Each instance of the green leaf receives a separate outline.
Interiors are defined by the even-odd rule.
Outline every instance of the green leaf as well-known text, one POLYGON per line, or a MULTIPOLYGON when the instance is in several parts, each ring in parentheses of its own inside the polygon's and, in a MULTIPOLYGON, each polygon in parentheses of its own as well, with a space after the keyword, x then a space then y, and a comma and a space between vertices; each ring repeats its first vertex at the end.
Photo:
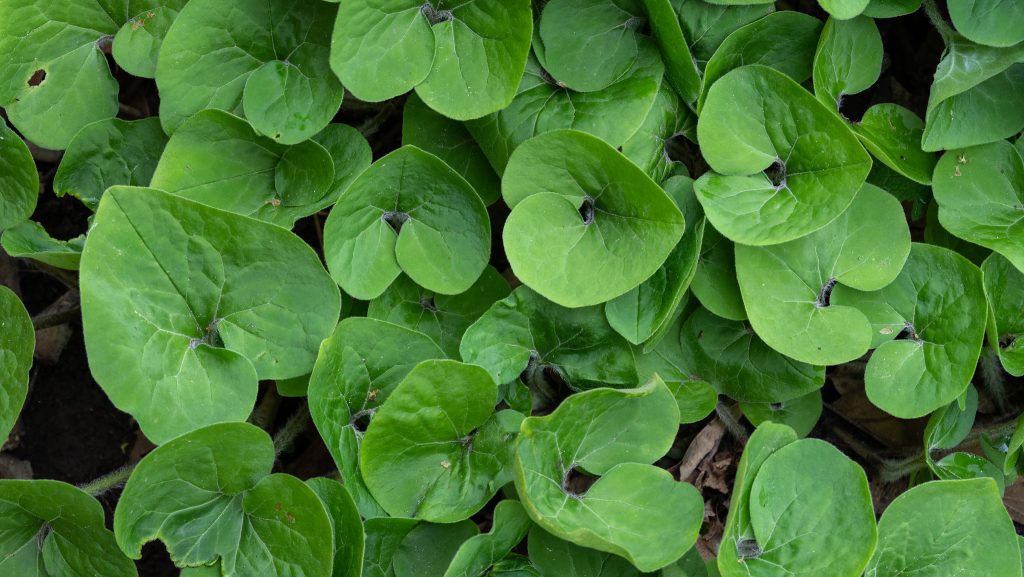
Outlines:
POLYGON ((348 490, 341 484, 334 480, 322 477, 317 477, 305 481, 322 502, 327 512, 334 538, 333 572, 331 577, 353 577, 361 575, 364 555, 364 535, 362 521, 354 501, 348 490))
POLYGON ((639 130, 622 145, 622 154, 638 166, 656 182, 663 182, 675 168, 680 167, 681 163, 669 157, 668 148, 673 139, 682 135, 695 139, 696 115, 685 106, 667 84, 662 84, 657 97, 639 130))
POLYGON ((985 292, 991 315, 988 334, 989 346, 998 353, 1000 363, 1007 372, 1014 376, 1024 376, 1024 339, 1019 338, 1024 332, 1024 309, 1021 305, 1024 300, 1024 272, 1013 266, 1005 257, 994 253, 985 260, 981 267, 985 292))
POLYGON ((366 518, 384 516, 385 512, 367 490, 358 469, 360 446, 367 422, 399 383, 419 361, 444 357, 444 353, 425 335, 391 323, 353 316, 340 322, 332 335, 323 342, 310 378, 308 391, 309 407, 312 419, 332 456, 347 487, 350 491, 362 516, 366 518))
POLYGON ((417 94, 410 94, 406 101, 402 117, 402 144, 416 146, 438 157, 464 177, 474 188, 486 205, 490 205, 500 198, 500 179, 490 165, 486 156, 463 124, 448 118, 426 106, 417 94))
POLYGON ((453 296, 434 293, 421 287, 406 276, 400 276, 384 293, 369 304, 367 316, 397 324, 425 334, 441 347, 449 358, 458 358, 461 339, 467 328, 497 301, 508 296, 511 290, 504 278, 492 267, 488 266, 470 289, 463 293, 453 296))
POLYGON ((26 221, 4 231, 0 239, 4 251, 10 256, 18 258, 26 258, 38 261, 59 268, 67 270, 78 270, 82 251, 84 247, 86 235, 82 235, 66 241, 53 239, 40 223, 33 221, 26 221))
POLYGON ((340 298, 336 287, 309 246, 285 229, 201 205, 152 189, 113 187, 103 195, 81 262, 83 328, 93 376, 118 408, 133 415, 149 438, 157 443, 210 423, 246 419, 255 401, 258 379, 281 379, 307 374, 312 368, 320 341, 328 335, 340 313, 340 298))
MULTIPOLYGON (((825 23, 814 57, 813 73, 815 94, 818 99, 831 108, 840 110, 844 96, 860 93, 872 86, 878 79, 881 73, 883 54, 882 38, 873 19, 866 17, 854 17, 845 20, 835 15, 825 23)), ((867 5, 863 0, 851 0, 860 4, 867 5)))
POLYGON ((363 573, 363 577, 395 577, 393 565, 393 559, 395 554, 405 537, 418 525, 419 521, 405 518, 377 517, 368 519, 365 523, 366 541, 363 573))
POLYGON ((555 131, 535 137, 515 151, 503 176, 503 197, 512 210, 503 232, 505 250, 513 270, 522 282, 545 297, 563 306, 580 307, 604 303, 632 289, 656 272, 681 237, 684 229, 683 216, 671 198, 635 165, 606 143, 595 137, 579 131, 555 131))
POLYGON ((621 146, 637 132, 644 122, 656 98, 662 82, 664 68, 656 48, 648 41, 640 44, 640 55, 633 69, 619 81, 600 91, 581 93, 559 86, 532 55, 529 59, 515 98, 508 107, 484 117, 467 123, 467 127, 499 174, 503 173, 513 151, 522 143, 537 135, 553 130, 572 129, 593 134, 613 147, 621 146))
POLYGON ((511 554, 504 559, 494 564, 488 576, 499 577, 543 577, 532 564, 530 560, 520 555, 511 554))
POLYGON ((718 567, 724 577, 811 576, 822 575, 851 576, 860 575, 875 548, 876 538, 875 518, 867 479, 862 468, 831 445, 816 438, 790 442, 774 450, 752 471, 753 477, 749 482, 744 476, 744 492, 732 495, 733 508, 739 497, 745 504, 743 509, 730 510, 729 521, 733 529, 727 527, 718 558, 718 567), (732 520, 734 513, 738 518, 734 525, 732 520))
POLYGON ((532 14, 529 0, 486 0, 462 3, 438 0, 434 3, 417 0, 353 0, 341 4, 332 41, 331 66, 348 89, 360 100, 383 101, 414 89, 426 104, 447 117, 459 120, 478 118, 506 107, 513 99, 525 65, 532 35, 532 14))
POLYGON ((909 14, 917 11, 922 4, 922 0, 870 0, 867 6, 862 13, 865 16, 873 18, 892 18, 909 14))
POLYGON ((503 500, 494 508, 493 523, 490 532, 472 537, 461 545, 448 568, 444 573, 444 577, 477 577, 488 575, 487 571, 508 554, 526 535, 532 524, 525 510, 517 500, 503 500))
POLYGON ((29 218, 35 209, 40 190, 39 177, 37 173, 34 160, 27 146, 10 127, 0 118, 0 232, 29 218))
POLYGON ((297 577, 327 577, 331 576, 334 547, 331 520, 316 492, 296 478, 285 474, 271 474, 276 454, 270 437, 260 429, 247 423, 223 423, 205 427, 169 441, 144 457, 132 473, 119 500, 114 516, 114 531, 119 547, 133 559, 141 558, 142 545, 157 538, 164 543, 173 562, 180 567, 210 564, 220 560, 224 577, 251 575, 279 575, 285 566, 288 574, 297 577))
POLYGON ((576 544, 622 556, 642 571, 653 571, 677 559, 694 544, 703 516, 703 501, 694 486, 675 481, 667 471, 648 464, 663 456, 673 442, 679 422, 678 410, 667 387, 657 377, 642 387, 628 390, 598 389, 570 396, 550 415, 524 419, 516 450, 516 488, 530 517, 546 531, 576 544), (580 471, 602 477, 580 495, 571 484, 573 474, 580 471))
POLYGON ((661 340, 654 347, 646 348, 644 353, 635 355, 637 366, 638 382, 645 382, 656 374, 664 381, 676 400, 680 414, 680 424, 700 422, 714 410, 718 402, 718 393, 712 385, 705 381, 691 378, 689 370, 685 367, 686 361, 682 346, 680 335, 686 315, 685 311, 672 322, 661 340))
POLYGON ((1024 270, 1024 160, 1014 146, 1004 140, 990 144, 964 149, 951 150, 946 152, 935 167, 933 189, 938 208, 938 217, 944 229, 965 240, 986 247, 1002 254, 1020 270, 1024 270))
POLYGON ((328 267, 336 281, 346 292, 359 299, 368 300, 381 295, 402 271, 422 287, 438 293, 455 295, 470 289, 480 276, 490 257, 490 222, 483 202, 468 182, 440 159, 408 144, 378 160, 359 176, 341 196, 324 225, 324 249, 328 267))
POLYGON ((910 252, 911 240, 903 209, 899 202, 886 192, 871 185, 865 185, 845 212, 823 228, 804 237, 781 244, 763 247, 736 245, 736 273, 751 326, 770 347, 798 361, 820 365, 835 365, 854 360, 865 354, 871 345, 874 331, 868 317, 856 308, 831 302, 831 295, 838 284, 864 291, 879 290, 891 283, 899 274, 910 252))
POLYGON ((704 86, 698 106, 698 111, 702 111, 710 87, 719 79, 732 70, 748 64, 758 64, 774 68, 800 83, 811 77, 813 63, 815 59, 815 47, 822 32, 822 24, 820 20, 806 14, 790 11, 783 11, 769 14, 732 32, 724 41, 708 62, 705 69, 704 86))
POLYGON ((801 438, 806 437, 815 426, 822 412, 822 397, 819 389, 800 397, 781 403, 740 403, 741 409, 745 417, 756 427, 765 422, 770 422, 788 426, 801 438))
POLYGON ((470 539, 479 535, 479 527, 469 519, 457 523, 447 524, 421 523, 411 530, 405 537, 396 551, 393 559, 394 573, 396 577, 442 577, 461 545, 470 539))
POLYGON ((658 44, 665 67, 666 78, 671 86, 687 105, 693 105, 701 91, 701 79, 698 65, 684 36, 680 17, 671 0, 643 0, 650 28, 655 40, 658 44))
POLYGON ((640 573, 631 563, 616 555, 577 545, 569 541, 558 538, 535 524, 529 532, 528 545, 529 557, 542 577, 639 577, 640 573))
POLYGON ((1024 5, 1012 0, 951 0, 948 4, 949 13, 953 24, 960 33, 973 42, 998 47, 1008 47, 1024 41, 1024 5))
POLYGON ((297 144, 320 132, 337 112, 342 100, 343 88, 328 66, 332 26, 337 7, 317 0, 191 0, 182 10, 166 34, 156 67, 156 79, 161 98, 160 117, 165 130, 171 134, 189 117, 206 108, 220 109, 247 118, 257 132, 282 144, 297 144))
POLYGON ((966 438, 974 424, 978 406, 978 395, 976 389, 970 385, 965 392, 965 405, 961 407, 960 398, 937 410, 930 416, 924 432, 924 444, 928 459, 932 451, 953 449, 966 438))
POLYGON ((684 234, 661 267, 650 277, 638 286, 605 304, 605 314, 611 326, 621 335, 634 344, 640 344, 654 338, 659 332, 663 333, 676 317, 685 301, 687 290, 696 270, 704 227, 700 206, 693 193, 693 180, 687 177, 680 176, 671 178, 663 184, 663 188, 673 199, 681 211, 696 222, 684 234))
POLYGON ((845 20, 854 18, 861 14, 869 4, 869 0, 818 0, 820 6, 834 18, 840 20, 845 20))
POLYGON ((932 461, 930 456, 928 460, 931 470, 939 479, 948 480, 989 478, 995 481, 1000 495, 1005 491, 1006 480, 1000 468, 984 457, 972 453, 962 452, 953 452, 943 457, 938 461, 932 461))
POLYGON ((925 575, 975 574, 996 577, 1019 577, 1021 573, 1021 557, 1013 524, 1002 503, 996 484, 990 478, 959 481, 935 481, 914 487, 899 496, 887 507, 878 524, 878 546, 865 572, 865 577, 895 577, 916 572, 925 575))
POLYGON ((35 346, 35 333, 30 316, 19 298, 7 286, 0 285, 0 325, 3 329, 0 333, 0 437, 1 443, 5 442, 19 415, 27 396, 29 385, 29 371, 32 365, 35 346))
POLYGON ((180 125, 170 139, 152 176, 151 186, 197 202, 290 228, 297 219, 323 209, 333 200, 334 164, 328 151, 315 141, 306 141, 290 147, 258 135, 246 121, 221 110, 209 109, 200 112, 180 125))
POLYGON ((691 53, 698 66, 703 69, 707 63, 725 40, 732 32, 773 12, 776 7, 771 3, 744 5, 723 5, 712 3, 706 0, 670 0, 676 11, 691 53))
POLYGON ((137 577, 136 566, 119 550, 113 534, 105 527, 104 509, 96 499, 79 489, 66 483, 48 480, 0 480, 0 517, 4 520, 0 535, 0 573, 11 576, 68 577, 86 576, 107 577, 137 577))
POLYGON ((1020 107, 1017 97, 1024 88, 1024 64, 1016 64, 1024 61, 1024 43, 1007 49, 995 48, 973 43, 958 35, 953 35, 947 42, 946 51, 936 70, 928 101, 922 145, 925 152, 960 148, 993 142, 1011 136, 1024 128, 1024 108, 1020 107))
MULTIPOLYGON (((938 217, 938 204, 934 202, 927 202, 925 229, 923 237, 926 243, 948 248, 964 256, 974 264, 979 265, 991 254, 990 250, 964 240, 949 233, 941 224, 938 217)), ((929 187, 928 192, 932 192, 929 187)))
POLYGON ((914 243, 904 268, 894 282, 876 292, 863 292, 840 285, 832 293, 832 303, 842 306, 855 306, 869 318, 874 334, 872 347, 877 347, 867 365, 864 379, 867 394, 872 403, 895 417, 907 419, 923 416, 959 397, 967 387, 975 371, 984 336, 987 313, 980 270, 964 258, 949 250, 937 246, 914 243))
POLYGON ((699 309, 685 321, 682 331, 683 362, 692 372, 691 378, 706 380, 721 393, 741 402, 784 402, 820 389, 824 382, 824 367, 799 362, 781 354, 764 343, 745 322, 727 320, 716 316, 704 309, 699 309))
POLYGON ((511 465, 513 443, 522 415, 512 410, 493 412, 499 396, 497 386, 483 368, 448 360, 422 361, 403 379, 379 409, 367 429, 360 454, 360 466, 365 483, 380 505, 392 516, 412 517, 438 523, 460 521, 479 511, 512 476, 511 465))
POLYGON ((870 157, 840 118, 783 73, 756 64, 735 69, 716 82, 709 91, 698 125, 698 136, 702 153, 714 172, 706 174, 695 183, 695 190, 709 221, 725 236, 738 243, 757 245, 775 244, 801 237, 823 227, 846 209, 867 177, 871 166, 870 157))
POLYGON ((637 381, 636 365, 629 344, 610 327, 600 307, 567 309, 550 302, 525 286, 520 286, 506 298, 496 303, 465 331, 460 347, 463 361, 484 367, 496 383, 508 383, 520 376, 532 387, 564 384, 576 390, 581 390, 605 385, 634 386, 637 381))
POLYGON ((188 0, 134 1, 129 0, 126 11, 130 16, 117 32, 113 40, 112 55, 119 66, 131 75, 149 78, 155 77, 159 51, 167 32, 177 16, 188 0))
POLYGON ((716 315, 731 320, 746 320, 747 316, 736 276, 735 263, 735 252, 733 243, 721 235, 710 223, 705 225, 700 254, 690 289, 703 306, 716 315))
POLYGON ((141 120, 129 121, 114 118, 98 121, 85 126, 70 142, 54 177, 53 190, 58 196, 71 195, 78 199, 91 209, 95 210, 104 191, 112 185, 148 186, 168 139, 155 116, 141 120))
POLYGON ((860 122, 851 126, 869 152, 882 163, 899 174, 915 182, 926 185, 930 184, 937 159, 933 153, 922 151, 920 143, 925 123, 913 112, 896 104, 883 103, 874 105, 865 112, 860 122))

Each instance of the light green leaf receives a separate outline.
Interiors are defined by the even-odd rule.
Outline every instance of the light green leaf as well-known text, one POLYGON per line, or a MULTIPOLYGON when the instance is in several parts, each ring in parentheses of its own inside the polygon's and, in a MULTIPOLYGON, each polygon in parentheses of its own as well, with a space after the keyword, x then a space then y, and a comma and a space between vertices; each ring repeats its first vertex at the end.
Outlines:
POLYGON ((939 461, 934 461, 929 457, 929 465, 932 471, 938 479, 949 480, 989 478, 995 481, 1000 495, 1005 491, 1006 480, 1000 468, 984 457, 972 453, 962 452, 953 452, 942 457, 939 461))
POLYGON ((638 350, 635 355, 637 366, 638 382, 645 382, 656 374, 664 381, 676 400, 680 414, 680 424, 699 422, 715 410, 718 400, 718 393, 712 385, 705 381, 691 378, 691 371, 687 368, 680 335, 686 315, 685 311, 672 322, 661 340, 654 346, 646 349, 642 355, 638 350))
POLYGON ((991 312, 988 334, 989 346, 998 353, 1001 365, 1010 374, 1016 376, 1024 376, 1024 339, 1019 338, 1024 332, 1024 272, 1015 267, 1004 257, 998 254, 993 254, 984 261, 981 267, 986 298, 991 312))
POLYGON ((161 98, 160 117, 165 130, 172 134, 189 117, 206 108, 220 109, 247 118, 255 130, 273 140, 285 144, 296 144, 309 138, 325 127, 338 110, 344 90, 329 68, 330 34, 337 6, 317 0, 193 0, 184 7, 167 33, 160 51, 156 69, 156 79, 161 98))
POLYGON ((866 291, 879 290, 893 281, 901 271, 910 251, 911 239, 902 206, 894 197, 873 185, 865 185, 845 212, 823 228, 804 237, 781 244, 763 247, 736 245, 736 273, 751 326, 770 347, 798 361, 821 365, 837 365, 856 359, 866 353, 872 343, 874 331, 868 317, 856 308, 832 303, 831 294, 838 284, 866 291))
POLYGON ((317 477, 305 481, 322 502, 327 512, 334 538, 333 572, 331 577, 355 577, 361 575, 364 555, 364 535, 362 521, 354 501, 348 490, 341 484, 334 480, 322 477, 317 477))
POLYGON ((874 334, 872 347, 877 347, 868 363, 864 379, 868 397, 875 405, 894 416, 907 419, 923 416, 959 397, 967 387, 975 371, 984 336, 987 313, 980 270, 964 258, 949 250, 937 246, 914 243, 904 268, 894 282, 876 292, 862 292, 840 285, 833 291, 832 302, 837 305, 857 307, 869 318, 874 334))
POLYGON ((818 0, 821 7, 833 17, 839 20, 845 20, 854 18, 863 12, 868 5, 870 0, 818 0))
POLYGON ((408 144, 378 160, 359 176, 341 196, 324 225, 324 249, 328 267, 336 281, 346 292, 359 299, 368 300, 381 295, 402 271, 425 289, 444 294, 458 294, 466 291, 477 281, 487 264, 490 254, 490 222, 483 202, 467 181, 437 157, 408 144))
POLYGON ((360 444, 367 424, 379 406, 417 363, 424 360, 444 357, 444 353, 425 335, 391 323, 353 316, 339 323, 333 334, 322 343, 310 380, 308 392, 309 406, 312 419, 332 456, 347 487, 350 491, 362 516, 366 518, 384 516, 385 512, 367 490, 358 469, 360 444))
POLYGON ((0 443, 4 443, 17 420, 28 393, 29 379, 29 370, 32 365, 35 346, 35 333, 31 319, 20 299, 6 286, 0 285, 0 344, 0 439, 0 443))
POLYGON ((780 403, 740 403, 743 414, 755 427, 765 422, 770 422, 788 426, 801 438, 806 437, 815 426, 822 412, 822 397, 819 389, 803 396, 780 403))
POLYGON ((965 404, 962 408, 958 399, 932 413, 925 428, 924 437, 924 444, 926 455, 930 460, 931 451, 953 449, 965 439, 970 432, 975 421, 978 405, 978 395, 976 390, 973 386, 969 386, 964 395, 965 404))
POLYGON ((640 573, 630 562, 616 555, 577 545, 569 541, 558 538, 535 524, 529 532, 528 545, 529 557, 542 577, 639 577, 640 573))
POLYGON ((462 544, 445 573, 443 577, 479 577, 485 575, 494 575, 488 570, 509 553, 526 535, 532 524, 525 510, 518 501, 504 500, 497 504, 494 510, 492 527, 490 532, 472 537, 462 544))
POLYGON ((309 246, 285 229, 201 205, 152 189, 114 187, 104 193, 81 262, 83 328, 93 376, 118 408, 135 416, 148 437, 157 443, 210 423, 246 419, 256 398, 257 379, 282 379, 306 374, 312 369, 319 343, 328 335, 340 313, 340 298, 336 287, 309 246))
POLYGON ((677 94, 681 96, 684 104, 691 105, 695 102, 701 91, 701 79, 698 65, 684 36, 680 17, 671 0, 642 0, 652 34, 659 47, 665 66, 666 79, 677 94))
POLYGON ((375 517, 366 520, 365 525, 366 540, 363 573, 363 577, 395 577, 393 565, 393 558, 400 545, 409 532, 419 524, 418 520, 405 518, 375 517))
POLYGON ((871 0, 862 13, 865 16, 878 19, 899 17, 916 12, 922 4, 922 0, 871 0))
MULTIPOLYGON (((962 255, 976 265, 980 265, 993 251, 972 243, 950 234, 941 224, 938 217, 938 203, 929 201, 925 217, 924 242, 950 249, 962 255)), ((930 187, 927 192, 931 192, 930 187)))
POLYGON ((141 557, 142 545, 157 538, 164 543, 173 562, 180 567, 210 564, 220 560, 224 577, 243 577, 286 574, 297 577, 331 577, 334 548, 331 523, 324 505, 314 491, 293 476, 271 473, 276 455, 270 437, 257 427, 244 423, 223 423, 205 427, 169 441, 144 457, 128 480, 114 513, 114 532, 119 546, 133 560, 141 557))
POLYGON ((820 388, 824 382, 824 367, 799 362, 781 354, 764 343, 745 322, 727 320, 716 316, 701 307, 685 321, 682 331, 682 361, 692 372, 691 378, 706 380, 721 393, 741 402, 781 402, 805 395, 820 388))
POLYGON ((915 182, 926 185, 931 183, 932 175, 937 159, 933 153, 922 151, 920 144, 925 123, 913 112, 896 104, 883 103, 874 105, 866 111, 860 122, 852 125, 853 130, 871 154, 885 165, 905 177, 915 182))
MULTIPOLYGON (((883 53, 882 38, 873 19, 866 17, 852 17, 846 20, 834 15, 826 23, 821 35, 814 58, 813 74, 815 94, 818 99, 831 108, 840 110, 844 96, 860 93, 872 86, 878 79, 881 72, 883 53)), ((859 0, 863 7, 867 2, 859 0)))
POLYGON ((402 380, 379 409, 367 429, 360 454, 360 468, 367 487, 380 505, 392 516, 411 517, 441 523, 465 519, 480 510, 511 477, 512 441, 516 435, 522 415, 512 410, 493 412, 499 396, 497 386, 483 368, 447 360, 422 361, 402 380))
POLYGON ((4 231, 0 239, 4 251, 12 257, 32 259, 55 267, 67 270, 78 270, 82 251, 85 243, 85 235, 81 235, 72 239, 65 241, 53 239, 40 223, 33 221, 26 221, 4 231))
POLYGON ((1021 573, 1021 557, 1013 524, 1002 503, 996 484, 990 478, 959 481, 935 481, 914 487, 897 497, 883 513, 878 525, 878 546, 865 572, 865 577, 896 577, 900 575, 916 574, 932 577, 960 574, 974 574, 992 577, 1019 577, 1021 573))
POLYGON ((566 309, 548 301, 525 286, 520 286, 508 297, 496 303, 465 331, 460 347, 463 361, 484 367, 496 383, 508 383, 521 376, 534 389, 563 384, 577 390, 606 385, 615 386, 633 386, 637 384, 636 366, 629 344, 609 326, 600 307, 566 309))
POLYGON ((17 134, 7 126, 6 122, 0 119, 0 232, 29 218, 35 209, 40 190, 39 178, 31 152, 17 134))
POLYGON ((188 0, 153 0, 133 1, 129 0, 126 11, 129 17, 117 32, 114 38, 111 52, 118 65, 133 76, 151 78, 155 76, 159 51, 164 38, 172 23, 188 0))
POLYGON ((167 140, 157 117, 135 121, 126 121, 114 118, 98 121, 85 126, 70 142, 54 177, 53 190, 59 196, 70 195, 80 200, 91 209, 95 210, 104 191, 112 185, 148 186, 167 140))
POLYGON ((717 316, 732 320, 746 320, 747 316, 737 280, 735 268, 735 252, 733 243, 721 235, 710 223, 705 225, 700 254, 690 288, 693 294, 702 305, 717 316))
POLYGON ((579 545, 622 556, 642 571, 653 571, 678 559, 695 542, 704 512, 700 493, 691 485, 675 481, 667 471, 649 465, 670 449, 680 418, 671 394, 658 377, 642 387, 628 390, 597 389, 567 397, 555 411, 544 417, 530 417, 523 421, 515 458, 516 488, 530 517, 548 532, 579 545), (580 472, 601 476, 585 493, 577 494, 571 484, 573 474, 580 472))
POLYGON ((1024 272, 1024 160, 1014 146, 1004 140, 990 144, 964 149, 951 150, 945 153, 936 166, 933 179, 933 189, 938 208, 938 216, 943 228, 960 238, 996 251, 1004 256, 1020 270, 1024 272))
POLYGON ((497 301, 508 296, 510 292, 509 285, 493 267, 488 266, 470 289, 463 293, 452 296, 434 293, 421 287, 406 276, 400 276, 384 293, 369 304, 367 316, 394 323, 425 334, 441 347, 449 358, 459 358, 459 345, 466 329, 497 301))
POLYGON ((725 236, 738 243, 757 245, 775 244, 801 237, 823 227, 842 213, 852 201, 870 171, 871 159, 843 121, 787 76, 771 68, 755 65, 735 69, 716 82, 709 91, 698 125, 698 137, 704 157, 715 172, 706 173, 694 185, 709 221, 725 236))
POLYGON ((671 198, 642 171, 605 142, 586 133, 575 131, 554 131, 531 139, 513 153, 503 177, 503 197, 512 210, 503 232, 505 250, 513 271, 522 282, 550 300, 567 307, 582 307, 606 302, 637 286, 657 271, 681 237, 684 229, 683 216, 671 198))
POLYGON ((686 107, 667 84, 662 84, 655 101, 639 130, 621 146, 621 153, 638 166, 656 182, 663 182, 675 168, 681 167, 681 163, 669 157, 668 148, 673 139, 682 135, 695 139, 696 115, 686 107))
POLYGON ((91 496, 79 489, 63 482, 46 480, 0 480, 0 517, 4 520, 0 531, 0 574, 21 577, 86 577, 137 577, 136 567, 119 549, 112 533, 106 528, 103 507, 91 496))
POLYGON ((393 563, 395 577, 442 577, 461 545, 467 541, 479 535, 479 529, 473 521, 465 520, 457 523, 447 524, 421 523, 411 530, 405 537, 394 554, 393 563))
POLYGON ((712 3, 706 0, 670 0, 676 12, 691 52, 699 67, 703 69, 723 42, 732 32, 773 12, 776 7, 771 3, 744 5, 723 5, 712 3))
POLYGON ((957 31, 973 42, 992 46, 1007 47, 1024 41, 1024 5, 1013 0, 949 0, 948 7, 950 17, 957 31))

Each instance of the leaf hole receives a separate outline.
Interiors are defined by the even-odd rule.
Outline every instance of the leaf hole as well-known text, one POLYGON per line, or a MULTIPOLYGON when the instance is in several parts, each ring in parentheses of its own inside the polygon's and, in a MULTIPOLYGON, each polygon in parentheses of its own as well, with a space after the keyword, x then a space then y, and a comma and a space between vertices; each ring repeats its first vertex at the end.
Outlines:
POLYGON ((402 227, 410 218, 408 213, 396 211, 390 211, 383 213, 381 219, 391 227, 396 234, 400 233, 402 227))
POLYGON ((45 80, 47 75, 46 71, 42 69, 37 69, 28 80, 28 85, 32 87, 39 86, 45 80))
POLYGON ((784 162, 781 159, 777 159, 763 172, 776 189, 780 189, 786 186, 786 167, 784 162))
POLYGON ((575 497, 582 497, 599 478, 588 474, 578 468, 575 463, 567 469, 563 475, 562 484, 562 489, 568 494, 575 497))
POLYGON ((426 1, 421 7, 420 11, 427 19, 431 26, 444 22, 450 21, 454 19, 453 12, 450 10, 438 10, 430 1, 426 1))
POLYGON ((736 541, 736 553, 739 560, 751 559, 759 557, 763 552, 756 539, 740 538, 736 541))
POLYGON ((357 433, 365 433, 369 425, 375 410, 376 409, 364 409, 352 415, 350 419, 350 424, 357 433))
POLYGON ((904 327, 897 335, 894 340, 911 340, 919 343, 923 342, 919 334, 918 335, 915 328, 909 321, 905 321, 904 327))
POLYGON ((815 308, 825 308, 830 306, 830 298, 833 290, 837 282, 837 278, 829 278, 823 285, 820 290, 815 303, 815 308))
POLYGON ((585 196, 581 205, 578 210, 584 224, 585 225, 590 225, 594 219, 596 207, 596 200, 588 195, 585 196))

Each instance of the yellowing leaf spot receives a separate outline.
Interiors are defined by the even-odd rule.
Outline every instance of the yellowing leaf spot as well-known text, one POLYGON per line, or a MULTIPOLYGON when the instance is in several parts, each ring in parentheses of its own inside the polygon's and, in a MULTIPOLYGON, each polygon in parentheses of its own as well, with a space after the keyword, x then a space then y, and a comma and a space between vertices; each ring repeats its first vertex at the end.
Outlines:
POLYGON ((893 333, 894 332, 892 328, 890 327, 883 327, 879 332, 884 335, 888 335, 893 333))
POLYGON ((441 467, 446 470, 448 470, 449 469, 451 465, 449 461, 447 460, 442 460, 441 463, 441 467))

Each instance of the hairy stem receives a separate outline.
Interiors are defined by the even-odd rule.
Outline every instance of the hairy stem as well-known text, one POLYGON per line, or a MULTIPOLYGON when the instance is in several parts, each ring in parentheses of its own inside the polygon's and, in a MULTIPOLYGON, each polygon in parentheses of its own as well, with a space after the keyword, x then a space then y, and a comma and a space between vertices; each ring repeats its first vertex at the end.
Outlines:
POLYGON ((946 43, 950 41, 954 33, 952 26, 944 18, 938 8, 934 0, 925 0, 923 4, 925 12, 932 24, 946 43))
POLYGON ((303 433, 311 422, 311 416, 308 410, 308 405, 304 401, 297 411, 290 416, 283 427, 275 433, 273 440, 276 457, 290 449, 297 437, 303 433))
POLYGON ((981 357, 980 363, 982 382, 986 391, 997 407, 1002 412, 1006 412, 1008 405, 1008 395, 1006 389, 1003 370, 998 356, 998 352, 986 346, 981 357))
POLYGON ((92 496, 97 497, 110 490, 121 486, 127 481, 136 465, 133 464, 124 466, 79 487, 82 490, 92 496))

